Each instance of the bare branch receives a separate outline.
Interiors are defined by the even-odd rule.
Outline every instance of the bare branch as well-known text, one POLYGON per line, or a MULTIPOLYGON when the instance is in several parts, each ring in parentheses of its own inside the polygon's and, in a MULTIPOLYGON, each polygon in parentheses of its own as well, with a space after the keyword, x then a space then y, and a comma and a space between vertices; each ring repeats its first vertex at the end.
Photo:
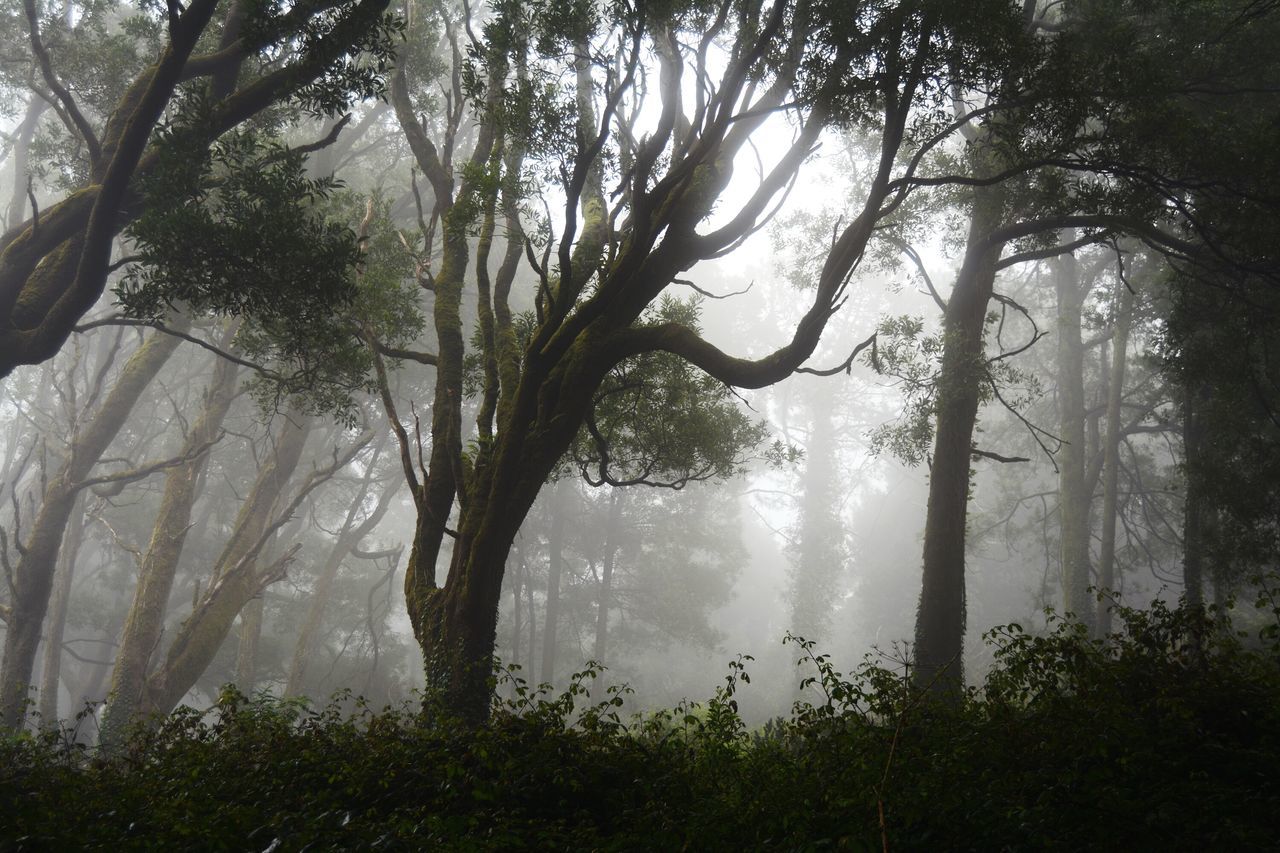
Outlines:
POLYGON ((748 293, 754 285, 755 281, 751 281, 746 288, 724 294, 715 294, 699 286, 690 280, 677 278, 672 280, 672 283, 689 287, 698 293, 710 299, 721 300, 748 293))
POLYGON ((95 133, 68 90, 58 79, 47 50, 41 38, 39 28, 39 19, 34 0, 24 0, 23 7, 28 22, 30 42, 44 81, 53 93, 86 145, 91 163, 96 164, 101 156, 101 145, 95 133))
POLYGON ((859 354, 869 346, 873 349, 871 356, 873 364, 878 362, 876 346, 878 333, 873 333, 867 339, 857 345, 846 360, 839 365, 828 369, 820 369, 800 367, 795 369, 794 373, 804 373, 819 376, 830 376, 841 372, 851 374, 852 365, 859 354))
POLYGON ((1031 460, 1027 457, 1015 456, 1011 457, 980 449, 976 447, 972 447, 970 453, 975 457, 991 459, 998 462, 1005 463, 1029 462, 1031 460))
POLYGON ((225 436, 225 432, 220 432, 216 437, 193 449, 188 453, 168 459, 154 462, 135 468, 111 474, 90 478, 71 484, 71 488, 78 490, 106 484, 125 484, 143 479, 164 470, 194 461, 204 454, 225 436))

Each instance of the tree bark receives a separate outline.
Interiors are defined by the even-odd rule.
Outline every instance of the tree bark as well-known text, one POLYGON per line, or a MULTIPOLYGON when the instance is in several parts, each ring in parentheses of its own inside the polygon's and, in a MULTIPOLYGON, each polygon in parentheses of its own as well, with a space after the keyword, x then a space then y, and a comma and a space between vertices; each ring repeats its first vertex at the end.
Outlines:
POLYGON ((165 714, 172 710, 204 672, 231 630, 232 624, 248 602, 282 575, 283 565, 258 567, 259 550, 265 545, 264 533, 272 517, 272 510, 296 468, 312 424, 312 419, 286 414, 275 444, 275 452, 269 463, 263 467, 238 515, 231 535, 215 565, 210 582, 190 616, 181 626, 167 652, 163 664, 147 679, 140 712, 165 714))
POLYGON ((140 396, 178 346, 178 337, 156 332, 128 360, 110 393, 84 428, 73 439, 70 457, 48 484, 22 556, 15 568, 12 604, 0 670, 0 728, 16 729, 22 726, 35 655, 52 588, 53 577, 65 529, 81 485, 125 423, 140 396))
POLYGON ((252 695, 256 685, 258 647, 261 637, 264 611, 262 595, 255 595, 241 610, 239 617, 240 625, 240 633, 238 638, 234 682, 238 690, 246 695, 252 695))
POLYGON ((56 573, 54 591, 47 623, 39 696, 39 713, 42 727, 56 727, 59 721, 58 701, 66 621, 78 555, 82 544, 85 526, 83 517, 84 505, 84 493, 81 489, 71 513, 72 522, 61 550, 56 573))
POLYGON ((554 684, 556 672, 560 592, 560 587, 565 566, 564 551, 564 535, 566 518, 568 514, 568 486, 560 481, 553 489, 550 508, 552 516, 548 533, 548 583, 546 597, 541 670, 543 682, 554 684))
MULTIPOLYGON (((1134 295, 1122 278, 1118 279, 1116 316, 1114 329, 1112 362, 1106 416, 1106 432, 1104 448, 1104 471, 1101 546, 1099 565, 1099 588, 1108 593, 1113 593, 1116 586, 1115 557, 1121 427, 1120 420, 1128 353, 1128 340, 1131 324, 1134 295)), ((1105 597, 1098 604, 1096 627, 1097 635, 1104 638, 1112 632, 1112 601, 1105 597)))
POLYGON ((140 706, 148 669, 161 638, 166 611, 187 534, 191 527, 191 516, 204 470, 236 391, 237 366, 225 359, 216 358, 201 412, 192 425, 182 445, 181 454, 190 461, 169 469, 150 540, 142 561, 112 674, 109 698, 102 726, 102 742, 113 743, 121 737, 140 706))
MULTIPOLYGON (((606 666, 608 662, 608 639, 609 613, 612 606, 612 584, 617 554, 621 543, 623 504, 623 491, 614 487, 610 492, 608 520, 606 524, 597 615, 594 650, 594 659, 599 665, 606 666)), ((597 683, 598 688, 604 687, 603 673, 597 683)))
MULTIPOLYGON (((1088 289, 1080 280, 1078 264, 1071 255, 1056 258, 1054 276, 1058 315, 1057 356, 1059 425, 1060 437, 1064 443, 1059 454, 1059 513, 1061 522, 1060 565, 1064 612, 1085 624, 1093 632, 1095 606, 1089 594, 1091 575, 1090 542, 1090 515, 1092 496, 1086 482, 1086 426, 1083 367, 1084 347, 1081 333, 1083 302, 1088 289)), ((1071 237, 1059 242, 1068 243, 1071 237)))
POLYGON ((998 186, 975 188, 966 253, 945 311, 943 351, 936 401, 936 435, 932 459, 923 553, 923 583, 916 621, 913 680, 916 686, 940 696, 955 695, 963 686, 963 643, 965 627, 965 544, 973 435, 985 372, 983 341, 987 307, 992 295, 1000 246, 988 246, 985 239, 1002 222, 1005 192, 998 186))

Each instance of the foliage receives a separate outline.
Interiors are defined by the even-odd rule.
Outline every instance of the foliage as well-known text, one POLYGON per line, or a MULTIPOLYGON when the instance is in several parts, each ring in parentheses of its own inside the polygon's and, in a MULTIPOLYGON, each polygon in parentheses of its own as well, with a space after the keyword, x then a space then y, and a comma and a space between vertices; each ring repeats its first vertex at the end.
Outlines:
POLYGON ((360 701, 349 717, 334 703, 324 710, 225 691, 209 716, 185 709, 150 731, 140 730, 126 755, 107 761, 55 735, 10 737, 1 743, 0 797, 8 804, 1 843, 6 849, 97 848, 308 849, 399 848, 716 849, 1070 849, 1258 849, 1271 843, 1270 818, 1280 806, 1280 665, 1273 648, 1251 651, 1222 618, 1158 606, 1149 612, 1123 611, 1126 630, 1103 644, 1067 622, 1041 637, 1008 625, 989 634, 998 662, 986 685, 945 706, 921 698, 901 675, 869 660, 847 679, 808 641, 796 640, 819 698, 797 704, 792 717, 749 732, 737 712, 735 694, 748 685, 747 658, 737 659, 713 700, 625 721, 618 714, 626 688, 611 688, 603 701, 591 705, 587 686, 600 670, 588 665, 559 697, 530 688, 508 669, 515 697, 499 704, 487 726, 470 730, 432 712, 375 711, 360 701))
MULTIPOLYGON (((666 352, 649 352, 617 364, 593 394, 593 406, 570 451, 585 480, 595 485, 610 483, 620 485, 645 484, 681 488, 692 481, 729 479, 744 470, 753 452, 769 434, 766 422, 750 420, 737 404, 732 389, 682 359, 666 352)), ((699 331, 699 300, 664 297, 643 321, 647 324, 678 323, 699 331)), ((777 444, 763 453, 768 460, 779 463, 784 451, 777 444)))

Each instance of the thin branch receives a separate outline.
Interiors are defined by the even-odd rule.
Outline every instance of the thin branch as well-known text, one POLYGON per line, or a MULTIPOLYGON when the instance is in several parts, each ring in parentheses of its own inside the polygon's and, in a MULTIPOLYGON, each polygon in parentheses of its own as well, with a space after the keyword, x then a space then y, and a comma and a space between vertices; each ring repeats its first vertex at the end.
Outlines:
POLYGON ((878 333, 874 333, 865 340, 857 345, 846 360, 833 368, 825 369, 798 367, 792 372, 809 374, 819 376, 830 376, 841 372, 851 374, 852 365, 859 354, 869 346, 873 349, 871 355, 873 365, 878 362, 876 346, 878 333))
POLYGON ((93 130, 69 92, 57 78, 48 52, 41 38, 39 28, 39 19, 34 0, 24 0, 23 7, 28 21, 31 46, 40 68, 42 77, 61 104, 67 115, 86 144, 91 164, 97 164, 101 156, 101 145, 93 130))
POLYGON ((180 456, 154 462, 125 471, 90 478, 71 484, 71 488, 78 490, 111 483, 125 484, 143 479, 164 470, 194 461, 204 454, 224 437, 225 433, 221 431, 216 437, 180 456))
POLYGON ((689 287, 698 293, 710 299, 721 300, 748 293, 753 287, 755 283, 753 279, 746 288, 740 290, 722 294, 715 294, 699 286, 690 280, 677 278, 672 280, 672 283, 689 287))
POLYGON ((1029 462, 1031 460, 1027 457, 1015 456, 1011 457, 1002 455, 997 453, 980 449, 976 447, 972 447, 970 452, 972 456, 982 458, 991 459, 998 462, 1005 463, 1029 462))
POLYGON ((945 313, 947 309, 947 302, 940 294, 927 270, 921 257, 915 249, 908 242, 894 235, 884 235, 886 239, 894 245, 913 262, 921 276, 935 304, 945 313))
POLYGON ((427 366, 438 366, 438 357, 434 354, 388 346, 370 335, 370 343, 377 353, 392 358, 414 361, 427 366))
POLYGON ((1062 439, 1035 425, 1005 399, 1000 392, 998 385, 994 378, 988 375, 987 380, 996 399, 1027 428, 1033 438, 1049 460, 1056 474, 1060 471, 1054 456, 1054 451, 1050 451, 1041 436, 1045 437, 1057 443, 1057 450, 1061 448, 1066 442, 1062 439))
POLYGON ((249 361, 191 334, 174 329, 159 322, 128 318, 118 315, 112 315, 107 317, 74 326, 73 331, 77 333, 83 333, 102 326, 126 326, 152 328, 162 333, 176 337, 194 344, 230 362, 250 369, 269 379, 287 384, 287 377, 258 363, 249 361))

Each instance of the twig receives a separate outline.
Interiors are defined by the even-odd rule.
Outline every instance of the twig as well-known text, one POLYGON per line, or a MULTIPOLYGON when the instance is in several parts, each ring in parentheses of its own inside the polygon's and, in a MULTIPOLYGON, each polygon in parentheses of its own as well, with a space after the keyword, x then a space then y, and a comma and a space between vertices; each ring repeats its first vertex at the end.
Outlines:
POLYGON ((830 376, 842 372, 850 375, 854 360, 869 345, 872 349, 871 357, 873 366, 877 366, 878 362, 876 347, 878 331, 856 346, 848 358, 840 364, 830 369, 823 369, 799 367, 792 372, 809 374, 819 376, 830 376))

